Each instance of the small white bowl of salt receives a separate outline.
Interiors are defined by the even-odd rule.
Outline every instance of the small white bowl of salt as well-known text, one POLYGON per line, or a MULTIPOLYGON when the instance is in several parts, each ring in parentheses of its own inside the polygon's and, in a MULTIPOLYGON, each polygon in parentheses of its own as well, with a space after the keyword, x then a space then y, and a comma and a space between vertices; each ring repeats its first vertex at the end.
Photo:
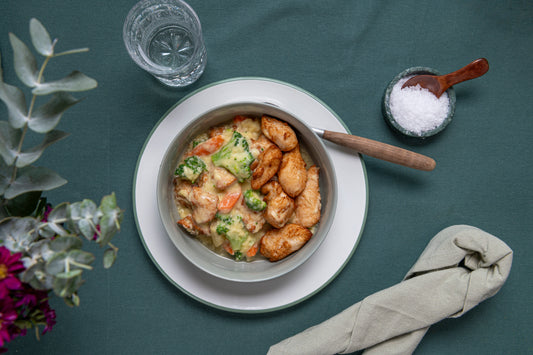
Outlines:
POLYGON ((443 130, 450 122, 454 114, 455 108, 456 98, 454 90, 452 86, 438 98, 428 90, 419 86, 401 88, 407 80, 416 75, 426 74, 435 75, 440 75, 439 72, 431 68, 423 67, 413 67, 405 70, 396 76, 389 84, 386 89, 384 94, 382 107, 383 115, 389 126, 398 132, 406 136, 422 140, 435 135, 443 130))

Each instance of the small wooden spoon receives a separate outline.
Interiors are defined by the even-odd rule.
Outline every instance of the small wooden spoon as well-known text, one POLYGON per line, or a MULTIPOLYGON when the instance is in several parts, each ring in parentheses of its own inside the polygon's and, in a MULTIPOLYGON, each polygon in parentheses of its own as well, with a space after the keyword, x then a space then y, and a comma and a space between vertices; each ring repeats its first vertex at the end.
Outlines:
POLYGON ((487 72, 489 68, 488 62, 485 58, 481 58, 474 61, 462 68, 449 74, 439 76, 431 75, 417 75, 407 81, 403 84, 402 88, 419 85, 424 88, 435 94, 438 99, 449 87, 467 80, 470 80, 481 76, 487 72))

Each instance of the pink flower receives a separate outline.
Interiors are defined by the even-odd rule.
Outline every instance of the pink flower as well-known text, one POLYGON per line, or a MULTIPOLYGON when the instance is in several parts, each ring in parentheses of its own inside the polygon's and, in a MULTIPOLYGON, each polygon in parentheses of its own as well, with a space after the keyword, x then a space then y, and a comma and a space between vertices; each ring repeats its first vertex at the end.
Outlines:
POLYGON ((45 207, 41 221, 43 222, 47 222, 48 221, 48 217, 50 213, 53 209, 51 204, 46 204, 45 207))
POLYGON ((20 261, 21 253, 11 254, 10 250, 3 246, 0 246, 0 299, 4 299, 8 294, 10 290, 19 290, 22 286, 20 280, 16 277, 19 273, 25 270, 23 263, 20 261))
POLYGON ((98 238, 99 234, 101 230, 100 225, 96 225, 96 231, 93 236, 93 240, 96 241, 98 238))
POLYGON ((23 283, 21 289, 16 291, 12 292, 13 299, 16 300, 15 305, 17 308, 19 319, 25 319, 30 320, 35 324, 44 325, 45 327, 42 334, 44 334, 52 329, 56 322, 55 320, 56 316, 54 310, 50 308, 48 301, 48 291, 37 290, 31 287, 29 284, 23 283))
POLYGON ((11 298, 0 298, 0 347, 4 347, 4 344, 12 340, 15 335, 13 331, 14 323, 18 316, 15 308, 11 298))

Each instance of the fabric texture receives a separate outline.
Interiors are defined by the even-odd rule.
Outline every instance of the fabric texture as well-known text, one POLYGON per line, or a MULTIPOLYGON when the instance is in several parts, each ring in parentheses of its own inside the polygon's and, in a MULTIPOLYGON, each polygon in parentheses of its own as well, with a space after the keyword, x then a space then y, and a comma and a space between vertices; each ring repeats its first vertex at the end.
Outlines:
POLYGON ((412 354, 430 326, 443 319, 459 317, 484 300, 496 294, 505 282, 511 269, 513 252, 504 242, 494 236, 475 227, 464 225, 455 225, 447 228, 438 233, 429 243, 417 261, 400 283, 369 296, 335 316, 271 347, 268 354, 324 354, 347 353, 365 349, 364 354, 412 354))

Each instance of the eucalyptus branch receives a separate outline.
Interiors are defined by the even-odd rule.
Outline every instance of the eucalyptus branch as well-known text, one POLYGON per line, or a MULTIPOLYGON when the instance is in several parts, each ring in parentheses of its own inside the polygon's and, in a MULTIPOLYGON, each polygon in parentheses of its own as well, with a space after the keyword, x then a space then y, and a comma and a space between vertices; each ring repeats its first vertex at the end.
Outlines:
POLYGON ((103 263, 106 268, 112 267, 119 249, 110 242, 120 228, 123 212, 116 204, 115 194, 103 197, 99 206, 90 200, 71 203, 61 203, 44 213, 45 200, 41 195, 43 191, 47 191, 63 185, 66 181, 49 169, 31 165, 39 158, 48 146, 66 137, 66 133, 55 129, 65 111, 79 101, 68 93, 94 89, 98 85, 95 80, 78 71, 73 71, 62 79, 51 81, 44 81, 44 73, 53 58, 66 55, 87 52, 89 48, 79 48, 56 53, 57 39, 52 40, 43 25, 33 18, 30 22, 31 41, 36 52, 44 57, 40 67, 30 48, 11 32, 9 38, 13 50, 15 73, 22 83, 31 90, 31 97, 28 104, 22 90, 5 82, 0 64, 0 100, 6 104, 8 111, 8 121, 0 121, 0 246, 7 247, 11 252, 23 254, 26 270, 20 274, 21 280, 39 290, 51 290, 69 304, 79 305, 78 289, 83 282, 81 278, 82 270, 93 270, 91 264, 95 258, 93 254, 82 250, 82 241, 87 240, 107 249, 103 252, 103 263), (30 133, 45 135, 40 145, 26 150, 25 143, 30 133), (52 95, 47 102, 38 106, 38 96, 52 95))
POLYGON ((88 199, 73 203, 61 203, 52 208, 41 193, 59 187, 68 182, 52 170, 32 164, 41 157, 47 147, 66 137, 68 133, 55 129, 67 109, 80 101, 69 93, 94 89, 98 85, 95 80, 76 70, 58 80, 45 82, 44 73, 53 58, 70 54, 87 52, 89 48, 81 48, 55 53, 57 39, 52 40, 43 25, 37 19, 30 19, 30 36, 35 51, 45 58, 39 68, 37 60, 26 44, 13 34, 8 34, 13 51, 15 72, 18 78, 32 93, 28 104, 23 90, 4 82, 0 55, 0 100, 6 105, 8 113, 7 121, 0 120, 0 257, 10 261, 10 265, 18 265, 10 276, 20 279, 19 286, 5 290, 2 297, 3 306, 16 307, 17 317, 10 326, 11 336, 24 334, 27 329, 34 328, 38 339, 40 326, 44 326, 44 332, 50 330, 55 322, 55 315, 48 303, 48 296, 52 293, 61 298, 70 306, 80 306, 78 291, 84 282, 82 278, 84 271, 93 270, 94 255, 82 249, 85 240, 104 248, 102 259, 104 268, 112 267, 119 249, 110 242, 120 229, 123 212, 117 205, 114 193, 103 197, 99 205, 88 199), (28 148, 24 147, 32 134, 44 134, 40 145, 28 148), (52 96, 44 104, 38 105, 38 96, 52 96), (39 301, 31 305, 19 303, 21 298, 39 301))
MULTIPOLYGON (((22 151, 24 139, 25 139, 28 129, 28 123, 32 115, 36 100, 37 95, 33 94, 31 100, 30 106, 25 121, 17 148, 17 153, 13 165, 13 169, 11 177, 9 184, 10 185, 15 181, 17 174, 17 162, 22 151)), ((51 57, 52 56, 47 56, 44 61, 39 72, 37 79, 37 85, 41 82, 43 75, 44 70, 51 57)))
POLYGON ((49 169, 32 165, 43 153, 48 146, 66 137, 67 133, 55 129, 65 111, 79 101, 68 93, 93 89, 98 85, 95 80, 78 71, 74 71, 60 80, 45 82, 44 73, 52 58, 65 55, 86 52, 88 48, 81 48, 54 53, 58 39, 52 40, 44 27, 37 19, 31 19, 30 24, 30 34, 35 50, 45 58, 38 69, 36 58, 26 45, 11 32, 9 36, 14 55, 15 71, 21 82, 31 89, 31 99, 27 108, 23 90, 3 82, 3 76, 0 71, 0 100, 4 102, 8 108, 9 118, 8 122, 0 122, 0 187, 0 219, 13 215, 22 215, 34 212, 42 192, 57 188, 68 182, 49 169), (25 144, 30 132, 45 135, 40 145, 26 149, 25 144), (37 96, 52 95, 51 100, 37 107, 37 96))

